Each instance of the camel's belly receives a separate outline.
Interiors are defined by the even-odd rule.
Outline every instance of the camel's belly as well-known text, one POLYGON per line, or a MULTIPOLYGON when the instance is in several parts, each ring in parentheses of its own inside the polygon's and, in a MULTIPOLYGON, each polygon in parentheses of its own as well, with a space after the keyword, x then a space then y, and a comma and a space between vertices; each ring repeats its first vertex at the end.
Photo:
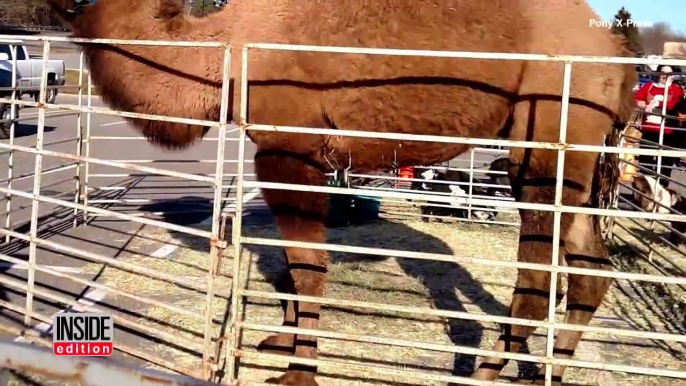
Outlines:
POLYGON ((463 144, 409 141, 350 138, 340 141, 332 141, 327 157, 330 161, 335 158, 334 165, 350 166, 358 172, 368 172, 389 169, 395 166, 407 166, 430 165, 453 159, 468 150, 469 146, 463 144))

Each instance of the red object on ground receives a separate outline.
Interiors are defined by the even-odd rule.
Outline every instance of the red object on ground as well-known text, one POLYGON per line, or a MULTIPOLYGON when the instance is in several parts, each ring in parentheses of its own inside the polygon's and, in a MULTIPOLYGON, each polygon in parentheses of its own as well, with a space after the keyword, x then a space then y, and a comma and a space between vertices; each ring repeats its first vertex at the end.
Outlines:
POLYGON ((399 177, 404 178, 412 178, 414 172, 414 168, 413 166, 409 166, 407 167, 403 167, 399 168, 399 177))
MULTIPOLYGON (((408 167, 403 167, 399 168, 399 178, 413 178, 414 174, 414 167, 412 166, 406 166, 408 167)), ((404 181, 396 180, 396 187, 397 187, 402 184, 403 185, 409 185, 412 183, 408 181, 404 181)))

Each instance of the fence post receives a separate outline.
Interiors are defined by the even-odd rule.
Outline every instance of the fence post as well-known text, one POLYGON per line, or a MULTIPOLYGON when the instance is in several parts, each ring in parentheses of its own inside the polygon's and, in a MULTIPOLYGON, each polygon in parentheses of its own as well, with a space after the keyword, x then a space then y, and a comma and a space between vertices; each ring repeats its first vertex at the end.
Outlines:
POLYGON ((29 257, 29 263, 27 285, 26 308, 26 312, 24 320, 24 325, 29 328, 32 317, 33 292, 34 288, 37 245, 34 239, 37 238, 37 230, 39 202, 37 198, 40 194, 42 167, 42 154, 44 137, 46 93, 48 64, 50 48, 50 40, 44 41, 43 62, 39 98, 38 124, 36 144, 36 149, 40 152, 35 155, 34 181, 31 211, 29 257))
MULTIPOLYGON (((551 266, 556 269, 559 265, 559 258, 561 234, 561 227, 563 183, 564 176, 565 150, 562 148, 557 150, 558 156, 554 202, 555 209, 554 214, 551 266)), ((572 61, 565 61, 564 66, 562 100, 559 135, 559 143, 566 144, 571 79, 572 61)), ((553 270, 551 274, 549 300, 548 321, 555 323, 555 316, 557 289, 559 274, 558 270, 553 270)), ((547 328, 546 351, 546 358, 552 360, 554 357, 554 344, 555 328, 551 326, 547 328)), ((546 362, 545 381, 545 386, 551 386, 552 378, 553 365, 546 362)))
MULTIPOLYGON (((83 197, 82 195, 83 204, 86 208, 88 206, 89 188, 88 180, 89 181, 90 161, 85 161, 84 175, 82 181, 82 185, 83 197)), ((91 111, 86 112, 86 129, 85 138, 81 139, 85 146, 85 157, 90 157, 91 127, 91 111)), ((92 107, 92 79, 90 71, 88 73, 88 79, 87 104, 89 109, 92 107)), ((83 220, 86 224, 88 220, 88 211, 84 208, 83 215, 83 220)))
MULTIPOLYGON (((78 99, 78 103, 79 109, 77 117, 77 136, 76 155, 80 157, 82 155, 84 142, 83 141, 84 131, 82 123, 83 107, 83 67, 84 55, 81 50, 79 64, 78 99)), ((79 204, 82 199, 82 192, 83 184, 82 167, 83 161, 78 161, 75 173, 75 192, 74 203, 79 204)), ((73 227, 78 226, 78 208, 74 208, 74 216, 73 227)))
POLYGON ((219 358, 214 358, 214 364, 211 357, 215 351, 212 346, 212 336, 214 289, 215 278, 218 273, 219 263, 223 253, 225 240, 219 238, 222 234, 220 219, 222 207, 222 197, 224 161, 225 157, 226 131, 228 123, 229 95, 231 91, 230 82, 231 46, 224 47, 223 66, 222 93, 220 115, 220 124, 217 143, 217 152, 215 176, 210 246, 210 261, 208 273, 208 288, 206 300, 204 333, 203 352, 203 378, 209 380, 216 370, 216 364, 219 358))
POLYGON ((241 337, 241 329, 239 325, 241 322, 243 309, 242 262, 242 253, 241 232, 243 209, 245 148, 247 123, 247 105, 248 47, 244 46, 242 50, 241 71, 241 83, 238 152, 236 195, 236 204, 232 230, 232 241, 234 249, 233 276, 231 299, 231 311, 229 325, 229 343, 227 347, 227 377, 230 384, 237 380, 237 368, 238 362, 237 351, 241 337))
MULTIPOLYGON (((658 149, 663 151, 665 130, 666 118, 665 119, 666 114, 669 90, 671 86, 671 77, 667 77, 665 84, 665 89, 663 95, 663 102, 661 114, 660 131, 658 143, 658 149)), ((656 166, 655 172, 656 172, 655 184, 653 188, 653 192, 657 192, 661 175, 662 159, 662 155, 657 155, 656 166)), ((655 220, 650 219, 649 222, 649 230, 653 231, 655 224, 655 220)), ((654 196, 655 203, 653 207, 652 213, 657 213, 658 207, 659 205, 654 196)), ((649 261, 652 261, 653 254, 653 250, 651 247, 648 254, 649 261)))
POLYGON ((468 208, 468 215, 467 219, 472 221, 472 212, 473 204, 472 205, 473 196, 474 171, 475 150, 473 147, 470 151, 470 169, 469 184, 468 203, 469 201, 468 208))
MULTIPOLYGON (((9 144, 13 146, 16 132, 17 108, 16 100, 18 99, 17 90, 17 80, 18 76, 17 63, 17 45, 10 45, 10 50, 12 57, 12 73, 11 84, 12 90, 11 99, 12 101, 10 113, 10 119, 11 119, 9 135, 9 144)), ((8 157, 8 175, 7 190, 12 189, 13 172, 14 150, 10 149, 8 157)), ((11 211, 12 197, 11 193, 6 195, 6 206, 5 229, 9 229, 11 226, 11 211)), ((5 235, 5 243, 9 243, 11 239, 9 235, 5 235)))

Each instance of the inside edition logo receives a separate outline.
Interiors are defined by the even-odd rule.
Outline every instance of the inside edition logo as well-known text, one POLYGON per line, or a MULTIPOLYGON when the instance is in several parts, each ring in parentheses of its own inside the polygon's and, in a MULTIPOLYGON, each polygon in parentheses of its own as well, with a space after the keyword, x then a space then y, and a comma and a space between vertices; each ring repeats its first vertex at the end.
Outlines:
POLYGON ((98 313, 57 313, 53 318, 53 354, 59 356, 111 356, 113 348, 113 322, 110 315, 98 313))

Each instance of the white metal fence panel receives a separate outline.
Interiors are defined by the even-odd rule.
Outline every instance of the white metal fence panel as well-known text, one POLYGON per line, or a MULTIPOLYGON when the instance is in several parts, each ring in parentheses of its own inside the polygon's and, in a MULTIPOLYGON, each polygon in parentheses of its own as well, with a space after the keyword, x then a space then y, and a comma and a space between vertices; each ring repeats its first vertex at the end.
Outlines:
MULTIPOLYGON (((669 156, 683 156, 686 151, 665 150, 626 149, 566 143, 566 133, 572 63, 644 63, 645 59, 530 55, 490 53, 370 49, 254 43, 246 45, 243 50, 241 113, 240 120, 242 138, 248 130, 372 138, 466 144, 471 145, 502 146, 558 150, 558 156, 555 201, 553 205, 512 202, 501 202, 502 207, 552 211, 555 219, 552 246, 552 265, 548 266, 519 262, 507 262, 496 259, 469 259, 458 256, 427 254, 418 252, 378 250, 373 248, 279 240, 260 237, 245 237, 241 235, 242 207, 237 205, 233 236, 234 252, 234 272, 240 271, 244 263, 240 261, 242 245, 264 245, 334 251, 372 255, 382 254, 399 258, 432 259, 465 263, 476 263, 492 266, 506 266, 551 272, 550 296, 547 322, 449 312, 450 317, 543 327, 547 330, 546 356, 524 356, 520 354, 501 352, 487 352, 489 356, 507 359, 520 359, 545 364, 546 370, 545 385, 551 385, 552 364, 681 378, 686 378, 686 371, 645 368, 607 363, 556 358, 553 354, 553 337, 556 330, 569 330, 658 339, 680 342, 686 342, 682 335, 623 330, 568 324, 555 321, 556 285, 561 273, 601 276, 625 280, 641 280, 662 283, 685 284, 686 278, 616 272, 560 266, 557 258, 560 242, 560 222, 562 212, 605 216, 680 221, 686 220, 686 216, 675 214, 659 214, 623 211, 604 208, 572 207, 561 204, 565 153, 571 151, 596 152, 610 154, 626 153, 669 156), (246 102, 249 64, 248 53, 250 49, 367 54, 372 55, 405 55, 512 60, 555 61, 564 62, 564 78, 559 143, 550 143, 449 137, 266 125, 248 122, 246 102)), ((330 331, 318 331, 282 326, 281 327, 247 324, 240 317, 245 297, 306 301, 326 305, 345 305, 368 309, 387 309, 385 305, 371 304, 367 302, 271 293, 246 289, 237 279, 232 292, 239 297, 232 312, 231 325, 236 325, 230 356, 241 357, 261 356, 275 359, 279 356, 258 353, 237 347, 241 328, 286 333, 295 333, 362 342, 380 342, 379 337, 356 336, 330 331)), ((245 187, 336 194, 357 194, 397 199, 422 199, 421 194, 365 189, 347 190, 343 188, 312 186, 265 182, 243 181, 239 176, 237 192, 241 195, 245 187)), ((429 381, 436 380, 466 384, 484 384, 473 379, 450 376, 440 376, 411 370, 402 376, 429 381)), ((290 363, 342 368, 348 365, 341 362, 295 357, 288 357, 290 363)), ((367 371, 387 375, 398 370, 369 365, 367 371)), ((384 339, 384 343, 411 347, 419 342, 384 339)), ((490 205, 489 200, 469 198, 471 204, 490 205)), ((394 307, 397 311, 426 313, 430 310, 409 309, 394 307)), ((433 196, 432 201, 450 203, 451 197, 433 196)), ((485 351, 460 348, 460 352, 486 355, 485 351)), ((686 61, 672 60, 663 64, 684 65, 686 61)), ((239 161, 244 156, 239 149, 239 161)), ((434 347, 439 350, 455 348, 434 347)), ((232 371, 229 379, 236 377, 232 371)), ((247 279, 242 276, 241 283, 247 279)))
MULTIPOLYGON (((111 294, 168 310, 167 311, 202 321, 205 326, 205 333, 201 342, 156 329, 137 321, 114 315, 115 324, 167 341, 179 344, 202 353, 201 365, 186 368, 124 344, 115 344, 116 349, 160 366, 199 377, 210 378, 217 369, 216 340, 211 331, 212 312, 217 264, 225 244, 222 232, 221 204, 225 200, 222 195, 225 162, 215 162, 214 174, 206 175, 143 166, 140 160, 111 160, 94 158, 91 154, 91 134, 91 118, 93 114, 204 125, 217 129, 216 150, 217 160, 224 160, 228 114, 230 47, 223 43, 176 42, 98 40, 46 37, 22 37, 22 40, 43 40, 43 69, 39 100, 35 102, 16 98, 16 88, 11 99, 0 98, 0 102, 12 104, 12 111, 9 143, 0 143, 0 148, 6 149, 11 155, 28 154, 35 157, 34 173, 25 176, 13 177, 11 161, 7 187, 0 187, 0 191, 8 195, 7 208, 8 215, 11 207, 10 197, 31 199, 30 230, 27 234, 17 232, 7 215, 5 228, 1 230, 7 241, 20 240, 29 244, 28 262, 6 254, 0 254, 0 258, 13 267, 25 267, 28 273, 27 283, 5 277, 0 278, 4 286, 26 293, 26 304, 22 306, 0 299, 0 304, 5 308, 24 315, 24 332, 8 325, 2 328, 23 336, 20 340, 41 341, 42 335, 50 326, 50 317, 34 310, 34 296, 68 305, 75 311, 105 311, 101 307, 68 298, 35 286, 36 273, 48 274, 111 294), (46 104, 47 75, 46 66, 50 56, 50 44, 55 41, 64 41, 121 45, 173 46, 180 47, 214 47, 223 51, 223 96, 219 122, 121 112, 92 106, 92 84, 89 74, 87 89, 83 83, 83 56, 81 62, 79 78, 78 105, 46 104), (69 208, 74 212, 73 226, 81 223, 78 217, 82 211, 84 220, 97 215, 106 216, 205 238, 210 246, 209 267, 204 282, 167 274, 86 250, 82 250, 41 238, 37 233, 40 206, 47 204, 69 208), (207 231, 99 207, 98 204, 108 204, 105 200, 92 199, 91 193, 101 187, 89 185, 89 177, 95 177, 89 170, 94 165, 115 167, 138 173, 161 175, 186 181, 196 181, 210 185, 213 189, 211 230, 207 231), (201 291, 206 294, 206 311, 200 314, 151 297, 124 291, 41 264, 37 256, 39 248, 47 248, 94 262, 108 264, 139 274, 201 291), (47 111, 67 111, 78 113, 76 147, 73 152, 53 151, 45 149, 44 137, 47 111), (72 161, 69 166, 76 169, 76 189, 66 193, 75 195, 72 200, 41 194, 42 182, 41 177, 52 171, 44 169, 42 163, 44 157, 55 157, 72 161), (17 106, 38 108, 38 121, 35 148, 14 144, 17 106), (22 178, 33 178, 32 191, 21 191, 13 188, 12 183, 22 178)), ((16 86, 16 64, 12 85, 16 86)), ((0 40, 15 38, 0 36, 0 40)))

